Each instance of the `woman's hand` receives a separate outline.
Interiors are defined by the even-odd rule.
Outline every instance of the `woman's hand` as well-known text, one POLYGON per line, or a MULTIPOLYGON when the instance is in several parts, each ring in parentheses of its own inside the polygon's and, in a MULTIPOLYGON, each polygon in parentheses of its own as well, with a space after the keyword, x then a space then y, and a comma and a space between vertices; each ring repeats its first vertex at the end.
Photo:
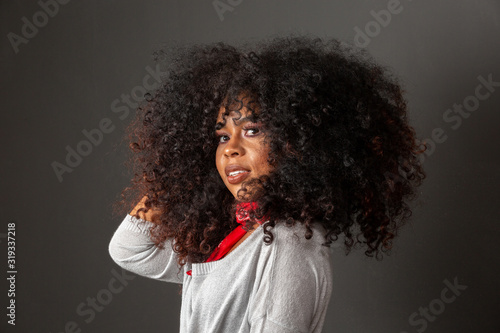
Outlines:
MULTIPOLYGON (((143 212, 143 211, 139 212, 139 217, 144 220, 152 222, 157 216, 162 214, 162 212, 159 208, 151 207, 147 212, 143 212)), ((145 203, 146 199, 147 201, 147 196, 144 196, 141 200, 134 208, 130 213, 131 216, 135 216, 135 215, 140 208, 146 208, 145 203)))

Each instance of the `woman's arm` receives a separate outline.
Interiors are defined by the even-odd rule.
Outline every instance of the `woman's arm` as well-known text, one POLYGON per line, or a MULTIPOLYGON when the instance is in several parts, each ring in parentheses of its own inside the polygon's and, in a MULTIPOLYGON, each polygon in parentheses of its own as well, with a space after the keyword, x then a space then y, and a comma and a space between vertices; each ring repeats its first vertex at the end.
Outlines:
POLYGON ((179 270, 176 253, 172 249, 171 239, 166 241, 163 249, 158 248, 150 238, 149 229, 154 225, 151 221, 157 214, 161 214, 160 210, 150 209, 147 213, 139 212, 140 220, 133 216, 140 208, 144 207, 145 196, 136 206, 131 213, 126 216, 114 233, 109 244, 109 253, 114 262, 124 269, 142 276, 167 282, 178 283, 183 283, 183 271, 179 270))

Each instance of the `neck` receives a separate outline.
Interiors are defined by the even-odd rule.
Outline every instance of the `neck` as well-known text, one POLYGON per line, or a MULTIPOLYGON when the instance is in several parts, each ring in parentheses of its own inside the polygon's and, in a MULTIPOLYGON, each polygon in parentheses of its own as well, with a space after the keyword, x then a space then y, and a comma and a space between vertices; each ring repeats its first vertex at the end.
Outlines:
MULTIPOLYGON (((249 213, 251 209, 255 210, 259 207, 258 206, 257 202, 253 201, 249 202, 240 202, 237 204, 236 211, 236 219, 238 223, 243 224, 248 220, 250 219, 249 213)), ((254 220, 260 224, 261 224, 268 220, 264 217, 261 219, 256 219, 254 220)))

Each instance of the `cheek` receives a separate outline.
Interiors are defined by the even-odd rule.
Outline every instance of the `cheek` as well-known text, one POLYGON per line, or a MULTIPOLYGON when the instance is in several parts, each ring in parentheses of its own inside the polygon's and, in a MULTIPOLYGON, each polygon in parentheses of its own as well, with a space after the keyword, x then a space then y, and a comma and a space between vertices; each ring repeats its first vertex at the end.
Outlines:
POLYGON ((217 150, 215 158, 215 165, 221 180, 225 183, 226 183, 226 177, 223 162, 222 164, 223 159, 222 150, 217 150))
POLYGON ((268 160, 269 152, 269 148, 265 147, 267 148, 261 148, 256 159, 256 161, 257 161, 261 171, 264 173, 268 173, 268 172, 271 168, 267 160, 268 160))
POLYGON ((220 175, 221 172, 221 170, 220 155, 219 150, 218 149, 215 155, 215 161, 216 167, 220 175))

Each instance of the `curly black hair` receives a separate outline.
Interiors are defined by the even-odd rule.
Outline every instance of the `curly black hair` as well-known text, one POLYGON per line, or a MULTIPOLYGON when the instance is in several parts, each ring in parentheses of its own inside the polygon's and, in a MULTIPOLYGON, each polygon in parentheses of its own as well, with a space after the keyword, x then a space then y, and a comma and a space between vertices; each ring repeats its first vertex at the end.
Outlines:
POLYGON ((326 230, 324 245, 329 246, 341 236, 347 255, 353 247, 366 247, 366 256, 379 257, 390 249, 398 230, 412 214, 408 203, 416 197, 416 190, 426 176, 418 157, 427 147, 416 138, 415 129, 408 124, 407 106, 400 83, 388 69, 375 62, 366 52, 334 39, 325 40, 307 36, 288 36, 252 43, 248 42, 236 47, 224 43, 200 44, 157 51, 154 59, 165 62, 169 69, 161 85, 138 109, 134 121, 129 125, 126 135, 132 151, 128 163, 135 173, 131 186, 123 190, 120 203, 132 205, 142 198, 146 198, 144 207, 134 217, 153 208, 163 212, 152 220, 151 237, 160 248, 166 239, 172 239, 180 267, 187 262, 203 262, 226 235, 237 226, 235 215, 237 201, 224 184, 216 168, 214 159, 218 143, 215 134, 215 125, 219 109, 239 103, 241 93, 252 98, 247 106, 253 120, 265 123, 265 132, 270 141, 269 164, 275 166, 271 174, 246 180, 239 191, 240 201, 256 201, 259 207, 250 213, 251 219, 244 228, 250 228, 256 218, 268 217, 269 221, 264 224, 264 242, 269 245, 273 240, 272 228, 279 222, 290 226, 300 222, 306 229, 306 239, 311 238, 313 224, 321 224, 326 230))

